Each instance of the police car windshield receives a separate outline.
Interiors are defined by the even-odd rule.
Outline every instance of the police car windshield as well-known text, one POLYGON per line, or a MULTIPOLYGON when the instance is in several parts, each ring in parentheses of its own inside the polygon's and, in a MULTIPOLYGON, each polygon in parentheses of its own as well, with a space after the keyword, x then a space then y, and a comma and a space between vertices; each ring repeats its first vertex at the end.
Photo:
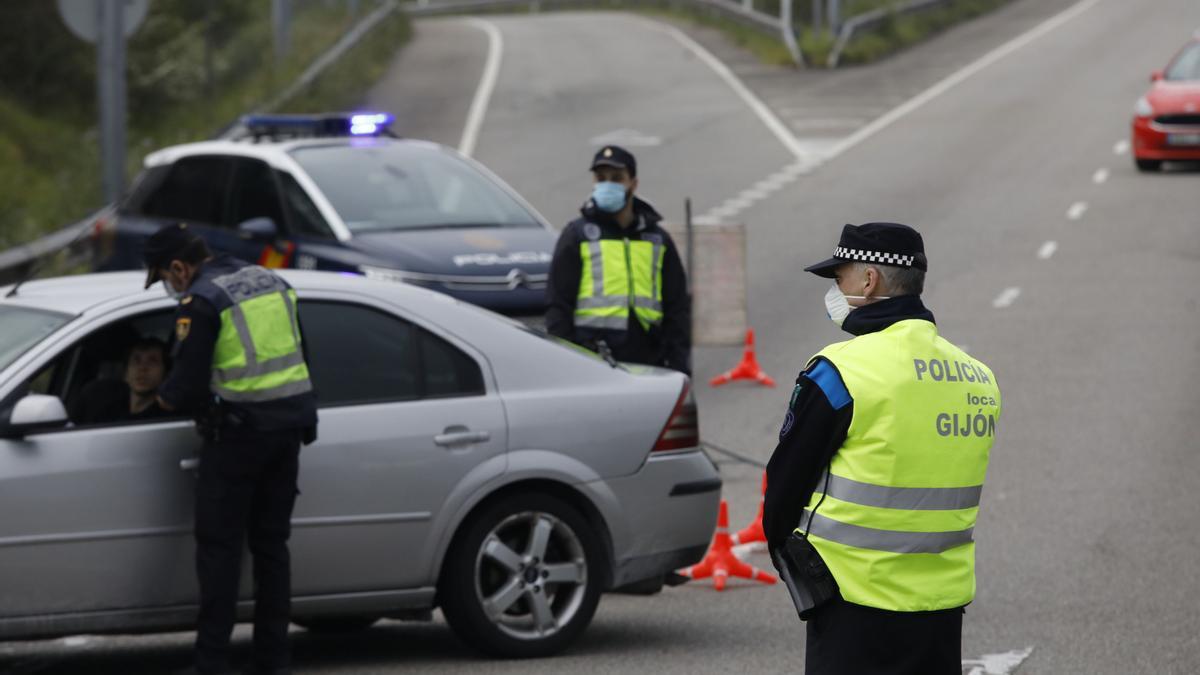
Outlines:
POLYGON ((380 140, 363 140, 349 144, 311 146, 294 149, 290 153, 316 183, 351 231, 359 233, 385 230, 475 226, 488 227, 536 227, 536 218, 502 189, 467 163, 435 147, 380 140))
POLYGON ((58 328, 70 320, 71 316, 58 313, 6 305, 0 307, 0 326, 4 327, 0 334, 0 371, 6 368, 30 348, 51 334, 58 328))
POLYGON ((1185 49, 1173 63, 1165 75, 1165 79, 1173 81, 1179 81, 1200 80, 1200 42, 1195 42, 1185 49))

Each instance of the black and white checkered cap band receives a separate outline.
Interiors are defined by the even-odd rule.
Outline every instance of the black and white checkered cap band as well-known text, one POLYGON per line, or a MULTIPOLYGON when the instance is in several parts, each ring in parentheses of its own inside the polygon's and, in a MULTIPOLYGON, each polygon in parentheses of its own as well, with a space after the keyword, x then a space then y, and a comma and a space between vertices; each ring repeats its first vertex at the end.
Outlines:
POLYGON ((841 247, 837 247, 832 257, 843 259, 858 261, 878 263, 888 265, 910 267, 914 265, 915 256, 886 253, 882 252, 861 250, 841 247))

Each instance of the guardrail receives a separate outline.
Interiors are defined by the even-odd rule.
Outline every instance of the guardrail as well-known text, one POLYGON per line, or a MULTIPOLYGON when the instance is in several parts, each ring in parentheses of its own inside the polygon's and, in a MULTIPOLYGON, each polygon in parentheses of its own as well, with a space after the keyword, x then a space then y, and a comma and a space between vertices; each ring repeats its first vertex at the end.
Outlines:
POLYGON ((833 68, 838 66, 842 53, 849 42, 857 32, 870 29, 876 27, 892 17, 921 11, 950 4, 954 0, 910 0, 897 7, 882 7, 847 19, 841 26, 835 43, 826 60, 826 67, 833 68))
MULTIPOLYGON (((685 5, 698 9, 715 12, 744 25, 780 37, 797 65, 805 64, 794 35, 792 16, 794 0, 780 0, 781 15, 777 17, 754 9, 752 4, 738 0, 656 0, 648 4, 671 6, 685 5)), ((404 9, 410 16, 418 17, 486 11, 498 11, 524 9, 535 11, 559 7, 602 6, 606 3, 601 0, 412 0, 402 5, 404 9)))

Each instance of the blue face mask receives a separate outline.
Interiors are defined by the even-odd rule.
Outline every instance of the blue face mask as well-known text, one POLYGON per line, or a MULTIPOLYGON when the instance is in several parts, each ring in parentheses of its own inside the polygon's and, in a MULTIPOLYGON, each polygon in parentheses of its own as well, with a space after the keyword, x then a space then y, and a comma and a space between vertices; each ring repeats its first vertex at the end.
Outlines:
POLYGON ((626 205, 626 189, 622 184, 614 182, 600 182, 595 184, 592 196, 593 203, 602 211, 609 213, 619 212, 626 205))

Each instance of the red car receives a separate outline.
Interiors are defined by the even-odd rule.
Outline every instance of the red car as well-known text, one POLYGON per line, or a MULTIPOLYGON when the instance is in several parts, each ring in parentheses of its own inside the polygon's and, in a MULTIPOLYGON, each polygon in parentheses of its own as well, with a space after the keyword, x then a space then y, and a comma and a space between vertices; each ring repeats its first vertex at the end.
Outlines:
POLYGON ((1164 161, 1200 161, 1200 32, 1174 58, 1165 71, 1155 71, 1151 77, 1153 85, 1149 92, 1137 101, 1132 126, 1132 152, 1138 169, 1144 171, 1157 171, 1164 161))

